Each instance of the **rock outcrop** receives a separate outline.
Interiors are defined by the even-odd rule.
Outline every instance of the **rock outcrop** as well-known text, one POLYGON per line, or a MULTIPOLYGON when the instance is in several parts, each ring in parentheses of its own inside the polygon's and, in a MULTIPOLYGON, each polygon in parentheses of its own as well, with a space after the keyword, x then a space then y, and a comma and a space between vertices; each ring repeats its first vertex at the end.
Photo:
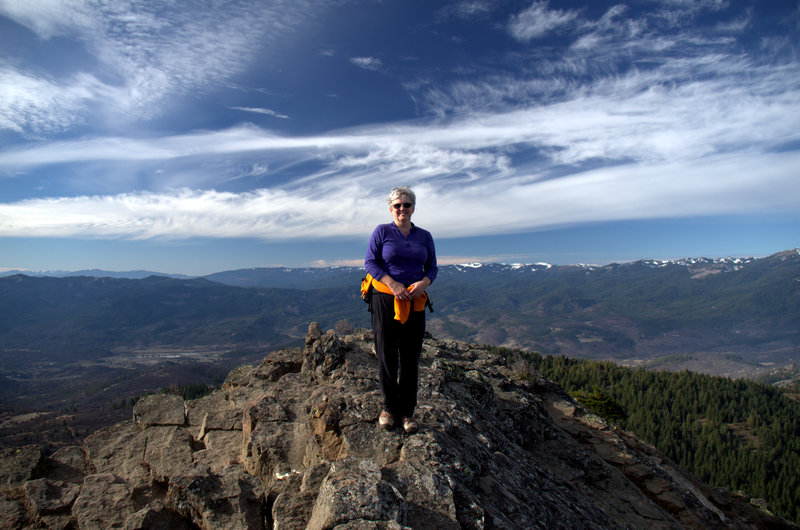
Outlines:
POLYGON ((751 505, 747 500, 702 484, 642 442, 586 412, 557 386, 534 373, 515 370, 501 357, 473 344, 426 339, 421 362, 417 434, 381 430, 377 424, 381 403, 370 331, 360 330, 340 337, 311 323, 305 347, 271 352, 260 365, 233 370, 220 390, 192 402, 168 395, 150 395, 138 401, 131 419, 91 434, 81 447, 67 447, 47 457, 35 446, 5 451, 0 476, 0 526, 7 528, 321 529, 468 528, 798 528, 751 505))

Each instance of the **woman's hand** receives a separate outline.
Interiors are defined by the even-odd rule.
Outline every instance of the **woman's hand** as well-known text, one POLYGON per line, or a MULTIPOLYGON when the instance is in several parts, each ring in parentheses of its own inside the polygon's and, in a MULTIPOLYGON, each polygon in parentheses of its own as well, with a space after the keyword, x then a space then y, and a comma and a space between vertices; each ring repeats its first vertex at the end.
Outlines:
POLYGON ((387 286, 398 300, 411 300, 420 297, 425 291, 430 284, 430 279, 426 277, 419 281, 411 285, 407 288, 401 283, 397 282, 388 275, 384 275, 379 281, 387 286))
POLYGON ((431 284, 430 279, 426 277, 408 287, 408 292, 411 298, 411 299, 415 299, 423 295, 427 288, 431 284))
POLYGON ((384 275, 379 281, 387 286, 392 292, 395 297, 399 300, 411 300, 411 294, 405 287, 402 283, 397 282, 388 275, 384 275))

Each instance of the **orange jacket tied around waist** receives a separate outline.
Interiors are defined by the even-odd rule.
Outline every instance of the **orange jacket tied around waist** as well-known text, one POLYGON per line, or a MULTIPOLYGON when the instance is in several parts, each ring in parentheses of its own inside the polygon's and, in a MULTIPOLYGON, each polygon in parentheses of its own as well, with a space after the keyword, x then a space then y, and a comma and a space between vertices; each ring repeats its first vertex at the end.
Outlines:
MULTIPOLYGON (((395 296, 394 301, 394 306, 395 314, 394 319, 399 321, 404 324, 407 321, 411 311, 424 311, 426 306, 427 298, 427 294, 422 293, 422 295, 412 300, 398 300, 395 296)), ((378 291, 386 294, 393 295, 391 289, 383 283, 368 274, 363 280, 361 286, 361 294, 363 298, 369 291, 370 287, 374 287, 378 291)))

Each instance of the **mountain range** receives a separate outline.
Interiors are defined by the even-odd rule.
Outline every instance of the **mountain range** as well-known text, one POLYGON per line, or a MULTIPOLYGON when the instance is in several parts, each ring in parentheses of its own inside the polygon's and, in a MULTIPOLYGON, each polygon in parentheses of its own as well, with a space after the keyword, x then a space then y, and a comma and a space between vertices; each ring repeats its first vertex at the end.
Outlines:
MULTIPOLYGON (((430 292, 436 311, 428 316, 430 331, 437 336, 570 356, 648 361, 682 354, 688 357, 712 354, 749 365, 793 362, 800 339, 800 250, 791 250, 764 258, 690 259, 671 261, 643 260, 626 264, 559 266, 544 264, 476 264, 443 266, 430 292)), ((136 279, 113 277, 97 270, 86 276, 38 277, 17 274, 0 278, 0 339, 4 371, 17 366, 13 351, 26 350, 24 361, 103 357, 118 348, 185 347, 231 348, 256 345, 274 347, 298 341, 307 322, 316 321, 330 327, 343 320, 368 327, 366 307, 358 301, 358 288, 364 269, 353 267, 327 268, 258 268, 216 273, 203 278, 172 278, 153 275, 136 279)))
MULTIPOLYGON (((300 345, 309 321, 317 321, 325 328, 369 327, 369 314, 358 293, 363 269, 355 267, 314 268, 259 268, 222 272, 202 278, 174 278, 152 275, 137 279, 108 277, 98 270, 91 275, 58 277, 15 274, 0 279, 0 407, 11 411, 72 410, 129 399, 162 386, 217 382, 233 367, 260 359, 272 349, 300 345)), ((789 250, 765 258, 689 259, 670 261, 642 260, 626 264, 557 266, 546 264, 470 264, 442 266, 430 292, 435 312, 428 314, 428 329, 434 337, 574 357, 612 360, 619 364, 743 377, 797 378, 800 337, 800 250, 789 250)))
MULTIPOLYGON (((436 312, 429 317, 429 329, 437 335, 495 345, 594 358, 649 359, 678 355, 714 354, 751 364, 792 361, 798 344, 800 253, 794 249, 765 258, 689 259, 670 261, 643 260, 626 264, 561 266, 545 264, 479 264, 443 266, 430 292, 436 312)), ((330 326, 343 319, 359 325, 369 324, 363 306, 355 302, 363 269, 353 267, 293 269, 259 268, 222 272, 202 278, 169 278, 155 275, 133 280, 107 276, 99 270, 88 276, 36 277, 15 274, 1 279, 0 333, 5 349, 46 350, 46 356, 71 355, 91 344, 94 357, 110 347, 142 345, 238 345, 255 342, 272 346, 298 339, 306 322, 314 320, 330 326), (45 346, 54 341, 61 347, 45 346)))

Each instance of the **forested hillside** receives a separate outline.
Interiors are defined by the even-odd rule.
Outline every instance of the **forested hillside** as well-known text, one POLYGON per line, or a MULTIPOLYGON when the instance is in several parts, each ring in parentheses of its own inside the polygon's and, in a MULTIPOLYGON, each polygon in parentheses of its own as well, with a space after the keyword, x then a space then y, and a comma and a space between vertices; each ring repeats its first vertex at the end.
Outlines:
POLYGON ((39 278, 18 275, 0 279, 0 357, 3 369, 16 369, 33 361, 60 362, 104 357, 116 348, 131 349, 163 345, 171 347, 204 347, 281 346, 299 338, 310 320, 321 320, 328 326, 365 309, 355 288, 348 294, 339 289, 333 296, 327 290, 306 291, 275 288, 261 290, 232 287, 201 279, 183 280, 154 276, 140 280, 89 277, 39 278), (322 314, 326 319, 315 319, 322 314))
MULTIPOLYGON (((792 250, 761 259, 689 260, 674 262, 643 261, 605 267, 528 265, 443 266, 430 292, 436 310, 427 321, 433 336, 596 359, 652 359, 680 355, 699 364, 691 369, 705 372, 712 363, 737 363, 745 370, 763 363, 782 365, 792 361, 800 342, 800 252, 792 250)), ((346 319, 356 326, 369 326, 369 318, 357 292, 363 270, 356 268, 326 269, 254 269, 213 275, 219 281, 237 283, 237 287, 203 279, 172 279, 154 276, 138 280, 90 277, 36 278, 20 275, 0 279, 0 352, 8 369, 13 364, 14 350, 26 350, 25 360, 36 357, 49 360, 75 356, 103 357, 110 349, 157 345, 236 348, 256 344, 272 347, 298 341, 307 322, 317 321, 326 328, 346 319)))
MULTIPOLYGON (((756 363, 782 361, 794 357, 800 343, 800 253, 788 251, 758 260, 716 260, 702 259, 665 262, 643 260, 635 263, 597 267, 522 267, 511 271, 488 266, 463 271, 460 275, 452 272, 442 273, 432 289, 435 301, 447 313, 434 315, 431 324, 434 335, 446 335, 477 342, 594 359, 643 359, 684 354, 726 357, 733 361, 756 363)), ((692 370, 703 371, 700 366, 692 366, 692 370)))
POLYGON ((673 373, 621 367, 613 363, 573 359, 562 356, 545 356, 507 349, 495 349, 502 352, 522 370, 533 368, 565 389, 592 411, 648 442, 705 482, 733 491, 742 490, 752 496, 765 499, 770 511, 800 524, 800 402, 790 398, 790 391, 755 382, 699 374, 686 371, 673 373))

